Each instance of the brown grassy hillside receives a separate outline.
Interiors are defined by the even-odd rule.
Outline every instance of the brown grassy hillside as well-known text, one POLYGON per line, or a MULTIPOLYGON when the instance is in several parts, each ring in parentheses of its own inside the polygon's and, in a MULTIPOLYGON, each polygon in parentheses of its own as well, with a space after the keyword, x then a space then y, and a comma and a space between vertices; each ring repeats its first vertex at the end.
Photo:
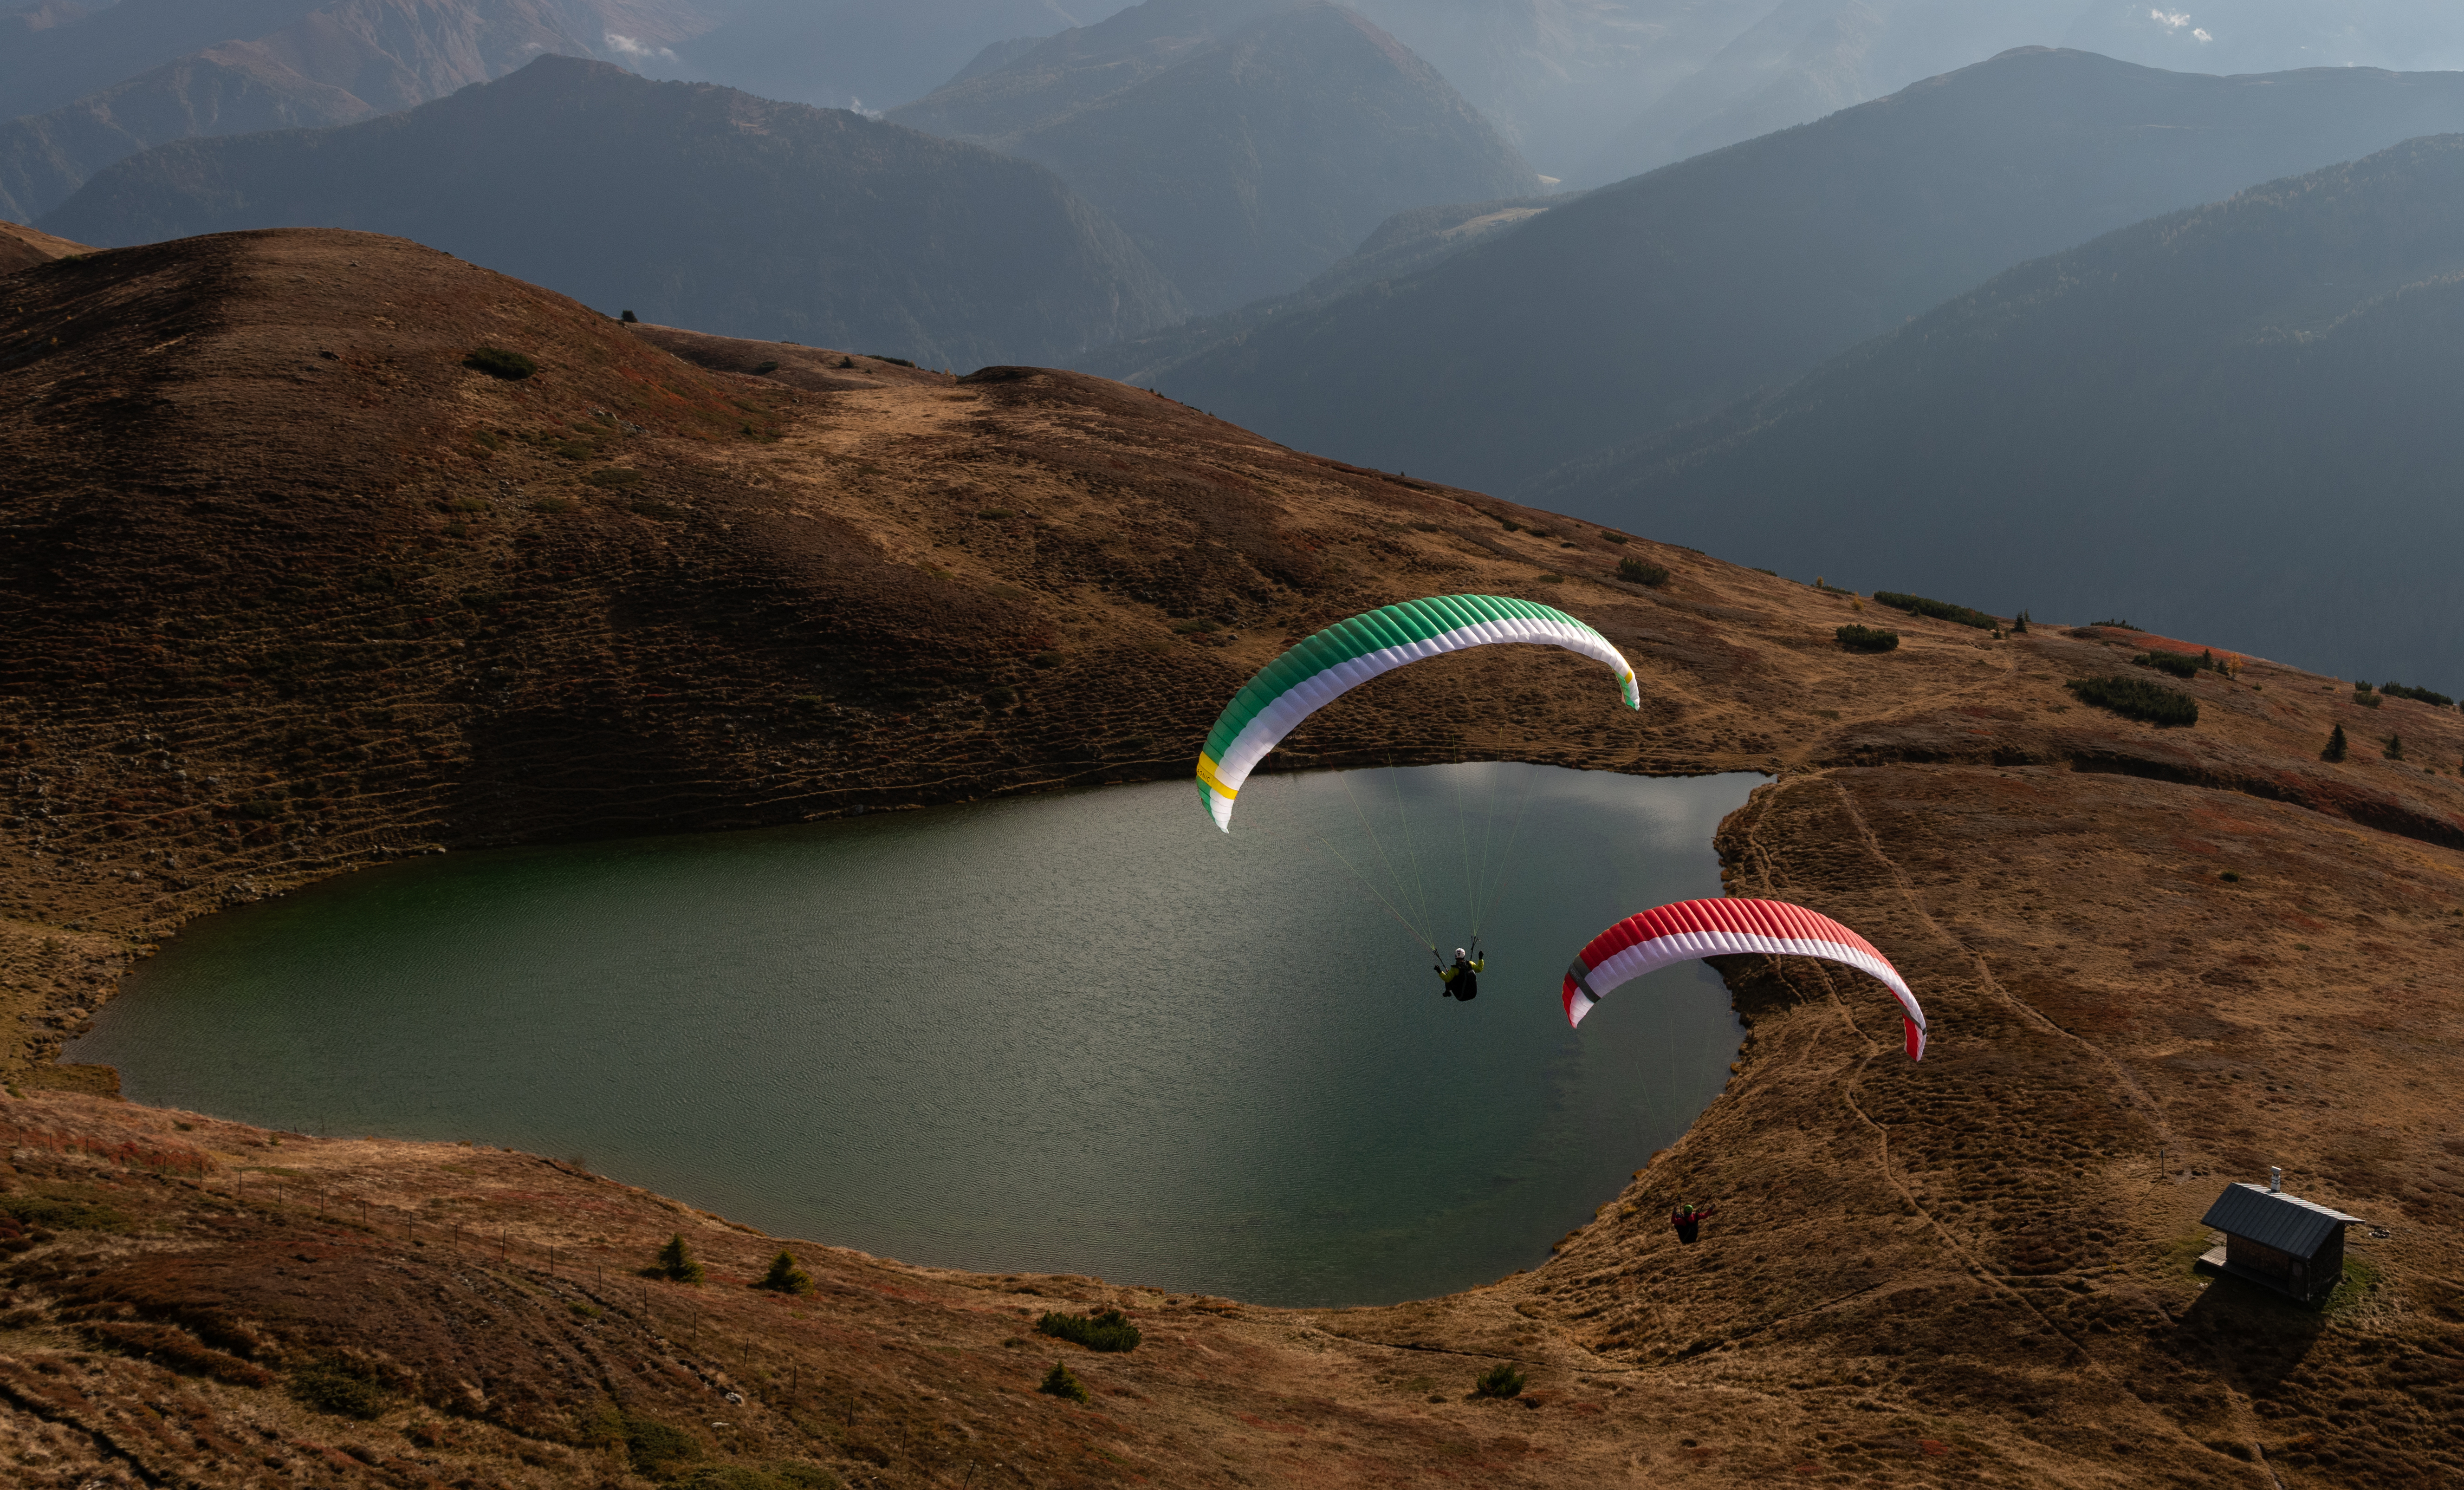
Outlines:
POLYGON ((2171 642, 2106 629, 1996 637, 1464 493, 1305 457, 1149 393, 1074 374, 994 368, 961 380, 847 354, 622 327, 568 301, 393 239, 278 232, 113 252, 0 278, 0 983, 13 1018, 6 1210, 33 1239, 0 1268, 0 1457, 41 1483, 565 1484, 803 1463, 862 1484, 2433 1484, 2464 1475, 2464 1137, 2453 1115, 2464 909, 2464 717, 2260 662, 2189 681, 2198 725, 2159 731, 2080 704, 2062 685, 2171 642), (1724 968, 1751 1032, 1734 1081, 1693 1129, 1535 1270, 1453 1298, 1375 1310, 1274 1311, 1109 1281, 940 1273, 797 1242, 821 1292, 799 1301, 744 1288, 779 1243, 679 1205, 522 1154, 272 1134, 45 1087, 108 1088, 111 1075, 46 1063, 128 961, 190 915, 362 864, 439 848, 803 818, 1184 770, 1223 695, 1293 635, 1367 605, 1450 589, 1544 597, 1598 624, 1639 666, 1642 715, 1608 708, 1593 673, 1540 653, 1445 658, 1358 690, 1294 738, 1293 765, 1496 755, 1640 771, 1770 770, 1719 842, 1731 890, 1800 901, 1858 924, 1910 976, 1935 1020, 1928 1060, 1907 1063, 1874 988, 1802 963, 1724 968), (2194 1274, 2207 1202, 2276 1163, 2298 1192, 2372 1218, 2347 1292, 2320 1313, 2194 1274), (1130 1356, 1095 1356, 1030 1334, 1033 1312, 1124 1306, 1148 1336, 1130 1356), (714 1267, 701 1289, 630 1277, 679 1228, 714 1267), (533 356, 538 374, 508 383, 462 367, 482 343, 533 356), (1512 1403, 1470 1399, 1470 1378, 1501 1359, 1531 1373, 1512 1403), (1851 618, 1902 632, 1898 652, 1851 656, 1830 639, 1851 618), (1031 1390, 1065 1354, 1095 1391, 1083 1409, 1031 1390), (1684 1200, 1720 1205, 1699 1246, 1680 1248, 1664 1212, 1684 1200), (638 1455, 649 1422, 675 1429, 698 1459, 638 1455), (1672 571, 1657 589, 1614 577, 1626 555, 1672 571), (2318 759, 2340 722, 2352 758, 2318 759))

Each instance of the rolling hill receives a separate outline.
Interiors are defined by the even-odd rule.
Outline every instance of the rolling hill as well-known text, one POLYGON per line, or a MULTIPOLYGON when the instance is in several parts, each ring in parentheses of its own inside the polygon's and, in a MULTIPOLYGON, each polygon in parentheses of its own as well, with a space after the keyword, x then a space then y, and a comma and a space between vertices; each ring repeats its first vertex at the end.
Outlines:
POLYGON ((1537 178, 1487 122, 1428 65, 1355 13, 1336 6, 1270 0, 1150 0, 1105 22, 1052 38, 1001 66, 962 78, 889 116, 919 129, 980 144, 1047 165, 1120 225, 1199 312, 1219 311, 1297 287, 1345 256, 1386 218, 1408 208, 1530 194, 1537 178))
MULTIPOLYGON (((2464 1458, 2464 1196, 2452 1113, 2464 1042, 2452 974, 2464 951, 2464 716, 2263 661, 2178 680, 2199 721, 2161 730, 2083 704, 2067 687, 2200 643, 2088 627, 1996 636, 1495 499, 1301 456, 1151 392, 1076 373, 1004 366, 960 379, 825 350, 623 326, 574 301, 397 238, 284 230, 154 244, 34 264, 0 280, 0 1044, 7 1315, 0 1453, 54 1481, 262 1487, 271 1474, 343 1490, 672 1479, 757 1490, 851 1482, 1199 1486, 1312 1483, 2114 1485, 2421 1486, 2464 1458), (556 1159, 468 1144, 318 1137, 105 1099, 113 1073, 49 1058, 156 941, 215 909, 433 849, 771 824, 1186 772, 1221 700, 1297 634, 1375 604, 1451 589, 1543 597, 1598 627, 1634 661, 1644 708, 1615 709, 1590 669, 1507 648, 1435 659, 1355 689, 1304 726, 1283 763, 1313 768, 1475 755, 1626 771, 1769 773, 1715 840, 1727 891, 1812 905, 1859 927, 1921 990, 1933 1043, 1910 1063, 1874 991, 1798 959, 1721 960, 1746 1035, 1731 1080, 1691 1129, 1526 1270, 1454 1296, 1375 1308, 1274 1309, 1132 1279, 932 1269, 776 1236, 556 1159), (2294 1192, 2359 1214, 2345 1284, 2315 1311, 2195 1270, 2216 1192, 2277 1164, 2294 1192), (1136 1320, 1138 1349, 1099 1356, 1037 1335, 1040 1315, 1107 1307, 1136 1320), (675 1234, 709 1265, 700 1288, 637 1273, 675 1234), (785 1246, 815 1279, 803 1298, 747 1287, 785 1246), (1883 656, 1844 652, 1836 626, 1888 618, 1903 641, 1883 656), (1035 1391, 1057 1357, 1091 1388, 1085 1407, 1035 1391), (535 360, 519 380, 467 366, 482 342, 535 360), (1671 1208, 1718 1207, 1695 1246, 1670 1234, 1671 1208), (1509 1400, 1471 1390, 1499 1363, 1529 1377, 1509 1400)), ((1555 1021, 1554 966, 1515 996, 1506 968, 1482 1009, 1555 1021)))
POLYGON ((1675 425, 1792 377, 2011 266, 2143 219, 2464 123, 2464 75, 2400 75, 2342 68, 2233 79, 2160 72, 2078 52, 2019 51, 1911 87, 1897 95, 1589 193, 1421 273, 1380 284, 1202 352, 1155 376, 1165 390, 1304 449, 1504 490, 1563 462, 1675 425))
POLYGON ((653 321, 866 348, 940 365, 1066 359, 1087 346, 1167 323, 1181 310, 1176 292, 1120 232, 1041 167, 845 112, 770 101, 712 85, 649 81, 607 64, 544 56, 509 78, 364 124, 174 143, 122 162, 98 176, 42 225, 82 240, 117 245, 258 226, 334 226, 400 234, 653 321))
POLYGON ((2007 273, 1770 396, 1534 482, 1529 491, 1601 521, 1622 521, 1798 572, 1930 593, 1947 588, 2062 613, 2127 613, 2160 628, 2232 634, 2260 652, 2377 683, 2392 677, 2452 694, 2464 686, 2464 637, 2453 623, 2454 556, 2464 549, 2464 432, 2453 392, 2464 380, 2464 135, 2412 141, 2359 162, 2261 186, 2225 202, 2152 220, 2007 273))

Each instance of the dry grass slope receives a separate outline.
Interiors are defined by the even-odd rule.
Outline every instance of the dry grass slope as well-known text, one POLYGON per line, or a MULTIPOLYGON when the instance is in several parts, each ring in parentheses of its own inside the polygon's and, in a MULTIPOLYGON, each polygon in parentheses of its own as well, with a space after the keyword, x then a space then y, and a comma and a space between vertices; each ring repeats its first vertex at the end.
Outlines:
POLYGON ((1831 634, 1876 612, 1848 597, 1463 492, 1305 457, 1149 393, 1073 374, 996 367, 961 380, 847 353, 623 328, 565 300, 390 239, 284 232, 105 254, 0 278, 1 563, 0 990, 11 1016, 7 1259, 0 1271, 0 1459, 33 1483, 637 1484, 627 1424, 666 1424, 700 1456, 668 1469, 811 1467, 861 1484, 1601 1484, 2425 1485, 2464 1477, 2464 1138, 2453 1116, 2464 908, 2464 717, 2265 663, 2188 679, 2199 724, 2163 732, 2077 704, 2062 684, 2184 642, 2093 627, 2008 637, 1891 612, 1899 651, 1848 655, 1831 634), (1508 756, 1633 771, 1769 770, 1718 842, 1730 890, 1799 901, 1858 924, 1910 975, 1935 1019, 1929 1059, 1911 1066, 1876 990, 1815 964, 1746 960, 1723 968, 1751 1034, 1727 1093, 1540 1266, 1464 1295, 1387 1308, 1287 1312, 1100 1280, 941 1273, 794 1241, 821 1290, 808 1300, 750 1289, 781 1242, 548 1160, 453 1145, 309 1140, 55 1089, 112 1080, 49 1062, 126 965, 192 914, 429 848, 800 819, 1184 770, 1221 697, 1293 635, 1366 605, 1448 589, 1545 597, 1599 625, 1638 664, 1646 709, 1611 713, 1585 670, 1540 654, 1445 658, 1356 691, 1294 740, 1294 764, 1508 756), (2324 1313, 2293 1309, 2192 1272, 2213 1193, 2275 1162, 2300 1193, 2370 1217, 2352 1288, 2324 1313), (1038 1314, 1125 1309, 1146 1342, 1100 1358, 1031 1335, 1038 1314), (632 1276, 679 1229, 713 1273, 693 1290, 632 1276), (335 1417, 292 1395, 303 1379, 357 1381, 374 1418, 335 1417), (533 355, 539 375, 503 383, 460 367, 482 343, 533 355), (1033 1390, 1058 1354, 1094 1390, 1086 1409, 1033 1390), (1475 1401, 1471 1380, 1503 1360, 1529 1374, 1518 1398, 1475 1401), (1718 1202, 1700 1245, 1678 1246, 1666 1212, 1718 1202), (1671 570, 1659 589, 1615 579, 1627 555, 1671 570), (2341 722, 2351 759, 2318 759, 2341 722))

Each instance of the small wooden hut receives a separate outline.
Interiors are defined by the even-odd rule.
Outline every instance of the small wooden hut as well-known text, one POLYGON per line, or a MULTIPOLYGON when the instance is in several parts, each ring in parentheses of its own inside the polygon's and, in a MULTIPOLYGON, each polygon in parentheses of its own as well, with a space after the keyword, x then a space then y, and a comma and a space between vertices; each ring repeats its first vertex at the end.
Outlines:
POLYGON ((2342 1280, 2344 1250, 2344 1227, 2363 1219, 2281 1192, 2280 1170, 2273 1170, 2268 1185, 2247 1182, 2230 1185, 2207 1212, 2202 1223, 2225 1234, 2226 1242, 2200 1259, 2223 1272, 2266 1286, 2306 1302, 2323 1300, 2342 1280))

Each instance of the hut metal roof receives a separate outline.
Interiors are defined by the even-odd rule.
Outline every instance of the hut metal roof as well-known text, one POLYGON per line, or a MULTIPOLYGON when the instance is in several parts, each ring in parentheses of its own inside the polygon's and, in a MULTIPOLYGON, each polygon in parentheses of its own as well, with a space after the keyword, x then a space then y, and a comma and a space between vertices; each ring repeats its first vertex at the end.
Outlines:
POLYGON ((2261 1184, 2244 1182, 2229 1186, 2204 1215, 2202 1224, 2303 1257, 2313 1256, 2333 1230, 2345 1223, 2360 1222, 2364 1219, 2280 1192, 2271 1192, 2261 1184))

